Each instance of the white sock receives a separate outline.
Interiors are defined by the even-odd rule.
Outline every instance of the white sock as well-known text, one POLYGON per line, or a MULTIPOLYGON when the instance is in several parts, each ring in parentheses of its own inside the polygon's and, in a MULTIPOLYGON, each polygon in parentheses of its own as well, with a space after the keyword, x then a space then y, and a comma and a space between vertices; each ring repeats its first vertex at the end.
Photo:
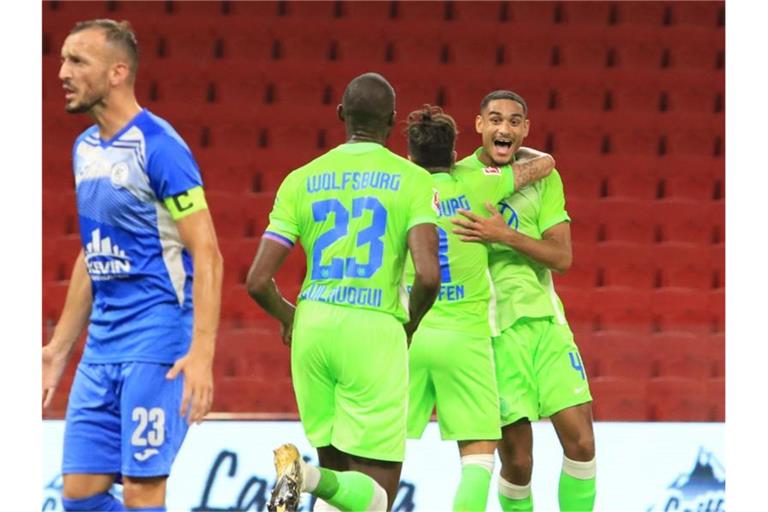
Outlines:
POLYGON ((305 462, 302 457, 299 460, 302 473, 302 492, 310 492, 314 491, 319 483, 321 475, 318 468, 305 462))
POLYGON ((505 497, 515 500, 521 500, 531 496, 531 485, 530 480, 527 485, 522 486, 514 484, 505 480, 503 477, 499 476, 498 487, 498 492, 505 497))
POLYGON ((388 503, 387 494, 385 490, 373 479, 374 488, 374 492, 372 500, 367 510, 371 512, 386 512, 388 503))
POLYGON ((470 464, 475 465, 482 467, 492 474, 494 469, 495 459, 493 454, 475 454, 471 455, 461 456, 461 463, 463 467, 470 464))
POLYGON ((563 461, 562 471, 572 477, 581 480, 588 480, 596 477, 596 459, 594 456, 592 460, 584 462, 572 460, 564 456, 563 461))
POLYGON ((315 503, 313 510, 313 512, 338 512, 339 510, 323 500, 318 498, 315 503))

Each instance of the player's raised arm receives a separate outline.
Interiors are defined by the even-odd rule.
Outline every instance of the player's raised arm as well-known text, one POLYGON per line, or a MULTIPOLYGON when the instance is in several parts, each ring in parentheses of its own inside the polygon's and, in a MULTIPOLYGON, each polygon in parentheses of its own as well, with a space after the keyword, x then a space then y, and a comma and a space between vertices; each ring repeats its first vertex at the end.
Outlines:
POLYGON ((70 357, 75 344, 86 326, 91 312, 92 300, 91 281, 87 271, 83 250, 81 250, 76 259, 67 292, 63 309, 50 342, 42 348, 42 371, 43 405, 44 409, 49 406, 70 357))
POLYGON ((534 182, 542 179, 550 175, 555 166, 555 160, 551 155, 528 147, 521 147, 515 154, 515 161, 511 166, 514 174, 515 186, 515 191, 525 187, 534 182))
POLYGON ((283 341, 286 345, 290 344, 295 306, 282 296, 274 280, 275 275, 285 260, 291 248, 286 242, 271 238, 267 233, 261 240, 257 253, 247 275, 246 285, 249 295, 269 314, 281 322, 283 341))

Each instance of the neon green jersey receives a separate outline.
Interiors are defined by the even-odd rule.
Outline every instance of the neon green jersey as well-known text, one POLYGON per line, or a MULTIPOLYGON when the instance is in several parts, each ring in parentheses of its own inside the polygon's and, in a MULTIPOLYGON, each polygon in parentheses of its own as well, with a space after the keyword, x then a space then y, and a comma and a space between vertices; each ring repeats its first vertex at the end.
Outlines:
POLYGON ((407 234, 411 227, 424 223, 437 224, 437 198, 428 172, 375 143, 348 143, 341 145, 289 174, 279 188, 265 236, 291 247, 300 238, 307 256, 307 273, 298 300, 309 300, 351 307, 370 309, 390 313, 403 322, 407 321, 407 297, 405 289, 401 284, 407 251, 407 234))
MULTIPOLYGON (((492 244, 489 249, 489 266, 496 290, 499 326, 503 330, 514 324, 519 318, 532 318, 553 317, 561 324, 567 324, 562 304, 555 291, 551 272, 548 268, 530 260, 511 248, 498 244, 492 244)), ((549 176, 520 190, 501 201, 498 206, 509 226, 526 235, 540 240, 544 231, 562 222, 569 222, 570 218, 565 209, 565 201, 562 181, 556 169, 549 176)), ((474 174, 480 174, 486 165, 479 160, 480 148, 476 152, 460 161, 461 167, 474 169, 474 174)))
MULTIPOLYGON (((485 216, 489 216, 484 203, 494 204, 514 192, 514 173, 508 165, 502 168, 489 168, 480 173, 457 165, 450 174, 444 172, 432 174, 433 183, 439 194, 440 214, 438 221, 439 244, 439 257, 441 269, 441 287, 437 300, 422 320, 421 325, 447 330, 469 333, 484 336, 498 335, 495 294, 488 267, 488 250, 485 244, 463 242, 452 231, 457 228, 450 219, 457 217, 456 210, 460 208, 485 216)), ((414 269, 410 257, 406 269, 406 282, 413 283, 414 269)))

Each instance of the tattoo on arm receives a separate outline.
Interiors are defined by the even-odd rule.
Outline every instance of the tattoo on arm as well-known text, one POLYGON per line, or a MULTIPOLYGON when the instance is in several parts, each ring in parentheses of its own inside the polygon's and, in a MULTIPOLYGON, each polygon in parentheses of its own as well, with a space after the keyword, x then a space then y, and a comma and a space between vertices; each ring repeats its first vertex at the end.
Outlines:
POLYGON ((512 165, 515 177, 515 189, 518 190, 549 175, 552 169, 551 158, 546 155, 522 162, 518 162, 512 165))

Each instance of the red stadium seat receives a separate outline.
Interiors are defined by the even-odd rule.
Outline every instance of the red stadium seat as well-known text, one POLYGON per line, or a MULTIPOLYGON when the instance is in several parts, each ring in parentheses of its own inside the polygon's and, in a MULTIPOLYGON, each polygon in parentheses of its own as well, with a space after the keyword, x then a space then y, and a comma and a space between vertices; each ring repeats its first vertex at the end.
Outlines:
POLYGON ((537 1, 535 2, 511 2, 509 5, 510 19, 517 23, 532 25, 554 25, 556 8, 559 2, 549 1, 537 1))
POLYGON ((592 289, 584 287, 576 287, 558 286, 557 293, 562 302, 568 322, 577 339, 586 333, 590 333, 594 329, 595 319, 594 311, 592 305, 592 289))
POLYGON ((82 248, 82 244, 80 234, 73 235, 53 237, 43 239, 43 258, 42 262, 43 272, 43 283, 52 283, 56 282, 69 281, 77 257, 82 248))
POLYGON ((725 313, 725 288, 720 288, 709 292, 707 299, 707 310, 710 317, 712 319, 714 332, 721 333, 725 331, 725 313))
POLYGON ((654 267, 659 273, 661 280, 659 284, 663 287, 679 287, 706 290, 712 288, 713 279, 712 270, 712 265, 709 259, 709 254, 698 244, 672 242, 665 244, 659 244, 653 247, 650 259, 654 267))
POLYGON ((725 377, 725 360, 726 356, 725 335, 724 331, 709 335, 705 340, 704 345, 708 353, 710 358, 713 362, 713 377, 725 377))
POLYGON ((449 2, 437 1, 430 2, 393 2, 396 15, 398 22, 418 22, 444 20, 445 16, 446 6, 449 2))
POLYGON ((683 378, 670 377, 652 379, 648 384, 648 396, 651 409, 651 419, 659 421, 708 421, 710 418, 705 381, 683 378))
MULTIPOLYGON (((657 198, 659 177, 661 170, 660 160, 652 155, 635 155, 614 154, 603 157, 598 168, 600 175, 606 180, 606 196, 611 199, 631 199, 652 200, 657 198)), ((644 202, 640 204, 648 204, 644 202)))
POLYGON ((219 238, 219 247, 225 263, 223 286, 228 287, 231 285, 244 285, 251 264, 255 256, 257 248, 259 244, 259 238, 237 238, 235 239, 219 238))
POLYGON ((298 18, 303 20, 322 21, 333 18, 336 12, 336 4, 339 2, 324 0, 318 1, 290 1, 284 2, 285 6, 286 15, 291 18, 298 18))
POLYGON ((713 88, 711 84, 702 84, 698 83, 686 84, 677 84, 668 91, 669 101, 668 108, 674 112, 697 113, 707 114, 722 113, 724 109, 724 82, 718 87, 713 88))
POLYGON ((74 191, 62 190, 54 190, 49 192, 43 191, 43 238, 65 235, 79 235, 78 220, 75 196, 74 191))
POLYGON ((262 326, 246 329, 222 330, 217 340, 217 351, 216 358, 229 359, 223 369, 233 376, 254 377, 262 377, 267 376, 277 379, 285 379, 290 378, 290 348, 282 344, 279 325, 278 321, 269 321, 262 326))
POLYGON ((648 1, 642 2, 616 2, 615 4, 618 10, 618 21, 620 25, 646 25, 650 27, 661 27, 664 21, 665 13, 667 8, 665 3, 648 1))
POLYGON ((590 79, 588 80, 579 80, 567 81, 557 86, 556 95, 556 108, 567 112, 578 111, 589 111, 595 113, 605 110, 606 89, 603 84, 597 83, 599 81, 590 79))
POLYGON ((708 310, 708 296, 700 290, 685 288, 662 288, 654 291, 651 306, 659 330, 663 331, 688 332, 702 334, 708 334, 715 331, 714 318, 708 310))
POLYGON ((641 334, 650 333, 652 326, 652 316, 651 312, 652 296, 650 291, 626 287, 605 287, 596 289, 591 293, 592 309, 597 320, 597 330, 614 331, 631 331, 641 334))
POLYGON ((593 333, 590 343, 590 350, 596 362, 589 373, 590 377, 612 377, 634 379, 644 381, 652 376, 652 353, 647 336, 623 331, 602 331, 593 333))
POLYGON ((568 2, 563 2, 558 5, 563 14, 563 20, 567 26, 581 26, 600 27, 610 25, 615 11, 615 2, 601 1, 595 1, 588 4, 584 4, 568 2))
POLYGON ((600 225, 600 231, 601 241, 620 241, 646 244, 653 243, 656 238, 656 229, 654 225, 654 214, 655 202, 632 199, 608 199, 599 201, 595 203, 597 219, 600 225))
POLYGON ((590 390, 594 400, 592 406, 595 421, 644 421, 648 419, 648 403, 646 385, 647 381, 643 380, 606 377, 590 378, 590 390))
POLYGON ((581 287, 590 288, 596 285, 597 271, 597 264, 595 256, 596 251, 595 245, 586 243, 573 244, 572 251, 573 260, 572 267, 564 274, 560 274, 553 272, 556 287, 564 286, 569 287, 581 287))
POLYGON ((349 0, 343 2, 342 7, 344 18, 359 20, 374 21, 389 19, 391 10, 391 2, 364 2, 349 0))
POLYGON ((602 192, 604 178, 601 174, 603 159, 598 156, 588 156, 577 154, 564 153, 557 158, 556 167, 560 173, 567 202, 572 198, 587 200, 595 200, 599 198, 602 192))
POLYGON ((692 333, 681 332, 661 333, 650 337, 650 351, 652 352, 656 374, 660 377, 680 377, 696 379, 706 379, 714 375, 714 362, 706 344, 706 336, 698 336, 692 333))
POLYGON ((573 33, 574 39, 556 45, 557 57, 557 66, 566 69, 571 69, 578 70, 583 73, 588 70, 597 72, 601 72, 607 68, 608 58, 608 49, 603 41, 594 39, 584 38, 578 33, 573 33))
POLYGON ((484 26, 482 25, 497 26, 501 21, 501 15, 504 10, 508 9, 510 3, 496 0, 481 3, 473 2, 451 2, 450 5, 452 9, 453 19, 458 23, 467 24, 473 26, 484 26))
POLYGON ((642 289, 650 289, 655 286, 656 276, 656 271, 651 263, 655 248, 649 245, 630 242, 602 242, 596 246, 595 257, 598 265, 601 286, 625 286, 642 289))
POLYGON ((724 217, 721 210, 715 202, 688 201, 670 201, 659 201, 653 204, 653 208, 648 209, 648 221, 660 226, 661 239, 658 241, 671 242, 685 242, 705 245, 713 243, 718 226, 722 225, 724 217))
POLYGON ((710 414, 709 421, 723 422, 726 420, 725 407, 725 377, 720 377, 707 380, 706 383, 706 394, 708 403, 710 410, 710 414))
POLYGON ((672 20, 675 25, 686 25, 707 28, 714 28, 721 25, 720 21, 724 19, 725 2, 719 1, 717 2, 714 1, 710 2, 671 2, 672 16, 672 20))
MULTIPOLYGON (((574 245, 582 243, 591 244, 595 244, 598 239, 600 223, 599 224, 598 202, 593 199, 589 199, 573 198, 567 197, 565 207, 571 218, 571 235, 574 245)), ((566 197, 568 192, 566 189, 566 197)))

